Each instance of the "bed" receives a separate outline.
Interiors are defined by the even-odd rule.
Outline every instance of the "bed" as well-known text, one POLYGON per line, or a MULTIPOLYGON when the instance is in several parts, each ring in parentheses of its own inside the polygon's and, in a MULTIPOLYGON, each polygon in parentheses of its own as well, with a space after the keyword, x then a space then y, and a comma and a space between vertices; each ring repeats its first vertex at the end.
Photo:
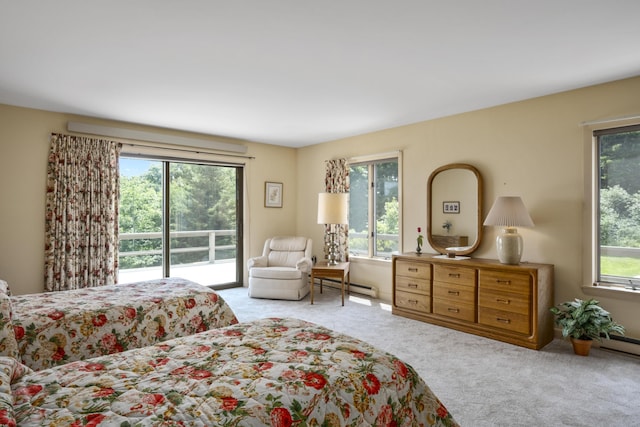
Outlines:
POLYGON ((79 361, 35 372, 9 357, 0 358, 0 423, 30 426, 58 425, 73 426, 87 425, 98 426, 263 426, 321 425, 334 426, 458 426, 452 416, 410 365, 361 341, 302 320, 287 318, 270 318, 237 324, 163 342, 147 347, 87 360, 79 361))
POLYGON ((12 324, 17 346, 18 359, 32 369, 38 370, 75 361, 146 346, 170 339, 236 323, 237 319, 232 310, 220 296, 210 288, 185 279, 169 278, 132 283, 66 291, 14 296, 9 297, 12 324))

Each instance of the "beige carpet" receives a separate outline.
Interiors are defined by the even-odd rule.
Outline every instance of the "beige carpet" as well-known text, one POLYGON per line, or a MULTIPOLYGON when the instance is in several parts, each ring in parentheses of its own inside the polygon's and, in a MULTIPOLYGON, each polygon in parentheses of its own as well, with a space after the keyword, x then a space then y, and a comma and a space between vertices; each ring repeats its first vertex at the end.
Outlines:
POLYGON ((341 307, 339 290, 325 288, 324 294, 319 295, 317 286, 315 304, 310 305, 308 296, 300 302, 256 299, 248 298, 246 288, 236 288, 218 291, 235 312, 241 322, 264 317, 294 317, 314 322, 366 341, 401 358, 416 369, 461 425, 467 427, 504 426, 640 426, 640 358, 607 350, 593 349, 589 357, 575 356, 568 341, 556 340, 540 351, 532 350, 392 315, 389 305, 354 293, 341 307))

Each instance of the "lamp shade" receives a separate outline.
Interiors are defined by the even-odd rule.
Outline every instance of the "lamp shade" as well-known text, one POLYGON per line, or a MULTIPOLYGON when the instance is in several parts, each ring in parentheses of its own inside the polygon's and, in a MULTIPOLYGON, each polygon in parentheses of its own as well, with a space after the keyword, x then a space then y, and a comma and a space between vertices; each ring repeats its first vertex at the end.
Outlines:
POLYGON ((526 226, 530 227, 535 226, 522 200, 519 196, 501 196, 496 199, 485 220, 483 225, 491 226, 514 227, 526 226))
POLYGON ((317 224, 348 224, 348 193, 319 193, 318 202, 318 209, 317 224))

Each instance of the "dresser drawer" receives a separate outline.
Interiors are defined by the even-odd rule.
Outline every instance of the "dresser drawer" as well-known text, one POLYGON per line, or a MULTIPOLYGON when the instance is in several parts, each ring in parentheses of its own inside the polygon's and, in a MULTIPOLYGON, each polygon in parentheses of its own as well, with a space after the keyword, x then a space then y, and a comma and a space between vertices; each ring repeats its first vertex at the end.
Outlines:
POLYGON ((470 286, 439 282, 434 281, 433 288, 433 297, 441 298, 470 304, 475 304, 475 288, 470 286))
POLYGON ((468 304, 458 301, 434 297, 433 302, 433 312, 438 315, 445 316, 471 322, 475 322, 475 306, 472 304, 468 304))
POLYGON ((530 334, 530 318, 528 315, 500 310, 484 307, 480 307, 478 322, 481 324, 524 334, 530 334))
POLYGON ((527 315, 529 315, 530 309, 530 299, 524 295, 515 293, 499 292, 492 291, 490 290, 480 289, 478 306, 527 315))
POLYGON ((531 291, 530 280, 530 276, 526 273, 506 272, 490 270, 480 270, 479 275, 479 285, 480 289, 490 289, 501 292, 511 292, 529 295, 531 291))
POLYGON ((413 292, 422 293, 429 295, 431 294, 431 282, 428 280, 399 276, 397 276, 395 282, 396 290, 413 292))
POLYGON ((430 301, 430 297, 427 295, 413 293, 396 290, 395 295, 395 305, 401 308, 413 310, 424 313, 431 313, 430 301))
POLYGON ((397 276, 401 276, 422 279, 426 280, 430 280, 431 276, 431 264, 427 263, 419 262, 414 262, 402 260, 397 260, 395 265, 396 269, 395 272, 397 276))
POLYGON ((434 265, 434 281, 453 283, 462 285, 475 286, 475 280, 476 270, 471 268, 458 267, 446 265, 434 265))

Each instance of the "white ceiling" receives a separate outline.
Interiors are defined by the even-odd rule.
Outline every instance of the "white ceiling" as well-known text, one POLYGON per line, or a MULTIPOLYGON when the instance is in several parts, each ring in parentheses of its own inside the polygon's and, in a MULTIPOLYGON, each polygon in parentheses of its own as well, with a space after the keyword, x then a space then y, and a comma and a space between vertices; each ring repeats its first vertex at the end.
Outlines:
POLYGON ((0 0, 0 103, 77 114, 297 147, 633 76, 640 75, 640 0, 265 0, 136 0, 87 1, 83 0, 0 0))

